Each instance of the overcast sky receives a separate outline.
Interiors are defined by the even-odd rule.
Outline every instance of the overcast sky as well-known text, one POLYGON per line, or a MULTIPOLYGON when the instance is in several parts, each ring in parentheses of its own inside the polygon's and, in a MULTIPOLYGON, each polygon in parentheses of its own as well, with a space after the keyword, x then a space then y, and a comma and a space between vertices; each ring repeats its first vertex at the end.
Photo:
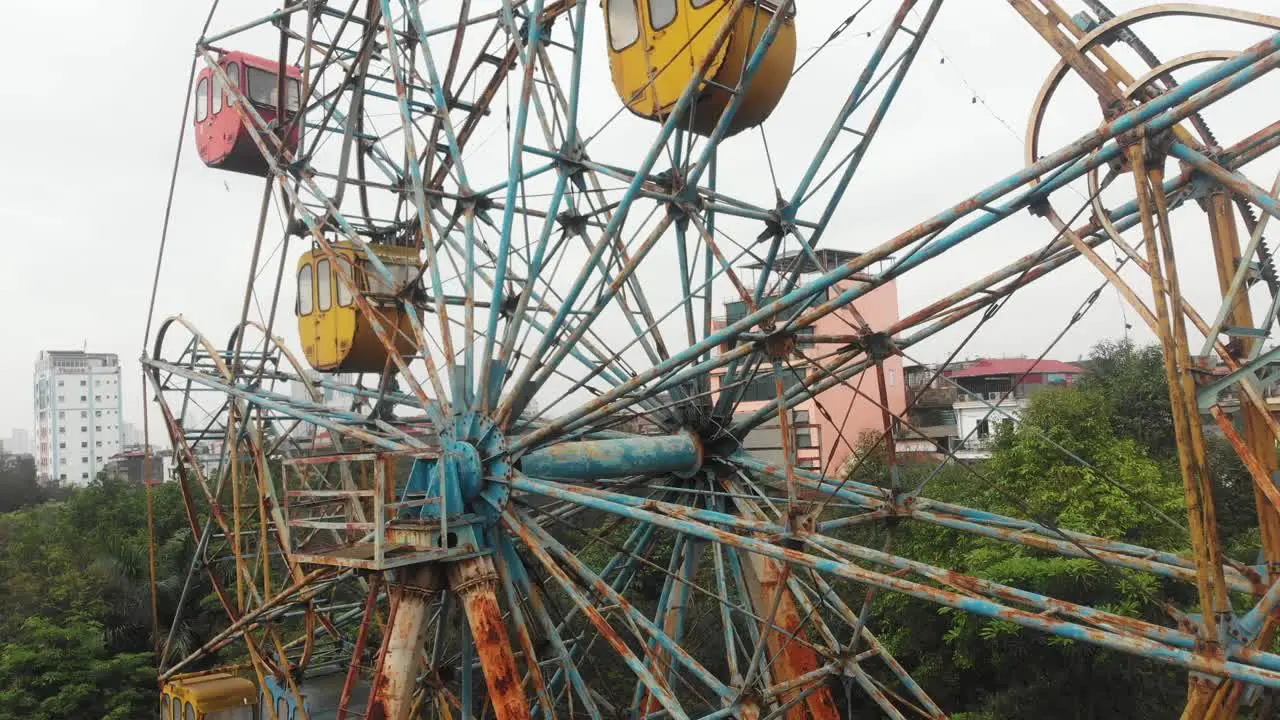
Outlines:
MULTIPOLYGON (((0 358, 0 439, 32 424, 32 370, 41 349, 78 349, 119 354, 125 366, 125 419, 140 424, 142 396, 138 363, 166 194, 194 41, 209 5, 204 2, 66 2, 7 2, 0 9, 0 56, 10 70, 0 129, 0 215, 4 230, 0 293, 9 309, 0 358)), ((1027 112, 1056 57, 1003 0, 950 0, 823 244, 850 250, 866 249, 1022 166, 1027 112)), ((156 316, 184 312, 221 343, 239 309, 261 186, 259 180, 206 170, 188 146, 179 174, 170 239, 156 316)), ((876 37, 875 31, 896 2, 877 0, 849 31, 798 76, 766 130, 780 178, 795 178, 876 37)), ((1038 355, 1100 278, 1081 261, 1025 292, 971 342, 965 355, 1038 355)), ((898 284, 903 313, 1048 242, 1053 234, 1042 221, 1023 215, 898 284)), ((1144 24, 1141 35, 1162 58, 1196 50, 1243 48, 1267 32, 1176 18, 1144 24)), ((1280 116, 1276 78, 1267 78, 1206 117, 1226 144, 1280 116)), ((1205 228, 1191 210, 1176 225, 1187 293, 1204 313, 1213 315, 1216 288, 1205 228)), ((1122 336, 1127 318, 1140 341, 1148 336, 1110 291, 1051 355, 1075 360, 1100 338, 1122 336)), ((1070 82, 1048 118, 1049 148, 1071 139, 1098 123, 1097 104, 1070 82)), ((800 55, 805 57, 858 2, 799 0, 800 55)), ((583 78, 589 117, 607 117, 617 110, 599 42, 600 64, 583 78)), ((227 27, 271 10, 269 3, 223 1, 213 27, 227 27)), ((1256 183, 1269 187, 1278 164, 1270 158, 1246 169, 1256 183)), ((941 358, 957 337, 948 335, 919 350, 929 361, 941 358)), ((759 141, 744 137, 731 141, 743 159, 759 152, 759 141)), ((1256 11, 1274 10, 1274 0, 1239 0, 1231 5, 1256 11)), ((1059 198, 1064 214, 1074 211, 1081 199, 1066 192, 1059 198)), ((1115 0, 1113 10, 1122 13, 1138 3, 1115 0)), ((593 1, 588 14, 599 29, 599 13, 593 1)), ((607 142, 623 154, 626 138, 607 142)), ((269 37, 248 49, 267 52, 269 37)), ((1071 13, 1082 4, 1063 1, 1071 13)))

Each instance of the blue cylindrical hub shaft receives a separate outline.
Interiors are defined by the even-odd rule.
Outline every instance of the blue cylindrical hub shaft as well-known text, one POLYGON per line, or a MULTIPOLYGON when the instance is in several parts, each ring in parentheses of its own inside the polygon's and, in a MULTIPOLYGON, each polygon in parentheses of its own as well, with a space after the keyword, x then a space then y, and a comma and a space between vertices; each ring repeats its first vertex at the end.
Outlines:
POLYGON ((690 476, 701 467, 703 458, 701 442, 696 436, 687 433, 667 436, 646 436, 562 443, 528 453, 521 459, 521 469, 527 475, 538 478, 587 480, 670 473, 680 476, 690 476))

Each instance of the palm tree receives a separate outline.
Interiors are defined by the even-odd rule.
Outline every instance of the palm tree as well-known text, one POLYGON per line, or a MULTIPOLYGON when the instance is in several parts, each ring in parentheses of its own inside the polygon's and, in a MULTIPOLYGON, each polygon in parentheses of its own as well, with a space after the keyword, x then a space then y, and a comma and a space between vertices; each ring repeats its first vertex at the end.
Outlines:
POLYGON ((188 581, 188 573, 196 546, 189 528, 181 528, 161 543, 156 550, 156 594, 160 625, 158 638, 152 635, 151 600, 146 543, 135 538, 113 538, 108 541, 93 566, 103 579, 108 609, 104 623, 107 642, 112 649, 121 652, 147 651, 169 642, 168 658, 183 657, 201 645, 212 633, 216 610, 209 604, 211 588, 206 574, 197 567, 188 581))

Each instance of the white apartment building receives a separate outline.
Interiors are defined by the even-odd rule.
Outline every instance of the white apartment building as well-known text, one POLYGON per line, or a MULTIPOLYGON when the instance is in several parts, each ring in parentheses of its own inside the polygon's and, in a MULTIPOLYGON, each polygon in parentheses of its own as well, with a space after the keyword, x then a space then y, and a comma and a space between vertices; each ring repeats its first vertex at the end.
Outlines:
POLYGON ((42 351, 36 364, 34 376, 34 398, 36 422, 35 452, 38 476, 74 485, 86 485, 103 467, 109 458, 123 450, 121 373, 118 355, 75 351, 42 351))

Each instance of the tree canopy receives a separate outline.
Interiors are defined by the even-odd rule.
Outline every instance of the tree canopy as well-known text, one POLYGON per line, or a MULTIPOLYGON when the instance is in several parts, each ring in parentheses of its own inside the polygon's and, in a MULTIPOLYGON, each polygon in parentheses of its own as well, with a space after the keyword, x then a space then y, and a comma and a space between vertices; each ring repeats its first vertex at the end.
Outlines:
MULTIPOLYGON (((904 473, 917 479, 933 475, 924 492, 929 497, 1173 552, 1187 551, 1186 515, 1160 350, 1121 342, 1099 343, 1087 361, 1088 373, 1074 386, 1041 390, 1032 396, 1019 424, 997 433, 991 459, 963 467, 952 463, 938 473, 933 466, 905 468, 904 473)), ((1035 717, 1068 720, 1122 717, 1176 717, 1181 710, 1187 675, 1167 666, 1020 628, 1012 624, 957 613, 902 596, 883 595, 875 604, 875 624, 887 645, 942 706, 957 712, 952 717, 974 720, 1035 717)), ((1070 558, 917 523, 905 523, 894 532, 893 549, 904 556, 1054 597, 1167 624, 1165 601, 1195 611, 1192 589, 1145 574, 1103 565, 1089 558, 1070 558)), ((1211 434, 1207 439, 1224 544, 1242 558, 1258 552, 1251 479, 1226 441, 1211 434)))
MULTIPOLYGON (((12 510, 0 514, 0 664, 0 719, 131 718, 152 717, 158 702, 150 606, 145 489, 105 473, 86 487, 68 490, 38 486, 32 463, 13 463, 0 481, 0 499, 12 510)), ((162 635, 174 615, 193 548, 177 484, 155 486, 155 519, 159 542, 157 563, 162 635)), ((182 621, 174 631, 174 648, 180 654, 211 636, 217 616, 200 607, 208 591, 200 572, 182 621)))

